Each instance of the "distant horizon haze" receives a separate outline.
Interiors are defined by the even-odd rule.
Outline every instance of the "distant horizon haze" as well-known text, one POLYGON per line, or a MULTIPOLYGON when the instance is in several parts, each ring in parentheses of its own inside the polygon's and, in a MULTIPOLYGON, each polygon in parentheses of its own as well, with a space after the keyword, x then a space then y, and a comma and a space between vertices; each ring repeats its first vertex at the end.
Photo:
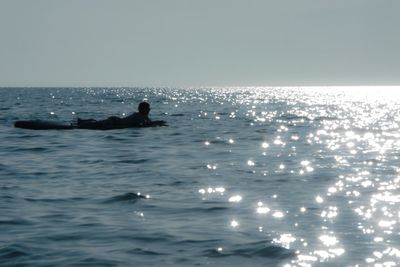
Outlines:
POLYGON ((216 1, 172 0, 168 1, 122 0, 111 1, 105 0, 35 0, 1 0, 0 5, 0 87, 181 87, 302 86, 400 86, 400 15, 400 1, 350 0, 324 1, 255 0, 251 1, 225 0, 216 1))

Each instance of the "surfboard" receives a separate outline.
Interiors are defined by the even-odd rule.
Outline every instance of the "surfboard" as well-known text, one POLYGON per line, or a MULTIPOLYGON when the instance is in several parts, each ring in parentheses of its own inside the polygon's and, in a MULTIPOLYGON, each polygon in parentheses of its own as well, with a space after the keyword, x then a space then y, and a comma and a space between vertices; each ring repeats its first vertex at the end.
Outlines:
POLYGON ((62 130, 79 129, 102 130, 108 130, 128 128, 135 128, 150 127, 167 126, 166 121, 152 121, 150 124, 142 126, 130 126, 102 127, 101 125, 97 126, 95 123, 89 127, 81 127, 74 125, 63 123, 53 121, 33 120, 27 121, 16 121, 14 125, 17 128, 29 129, 34 130, 62 130))
POLYGON ((59 122, 49 121, 37 120, 33 120, 31 121, 16 121, 14 125, 17 128, 29 129, 36 130, 48 130, 52 129, 57 130, 63 130, 74 129, 78 128, 69 124, 64 124, 59 122))

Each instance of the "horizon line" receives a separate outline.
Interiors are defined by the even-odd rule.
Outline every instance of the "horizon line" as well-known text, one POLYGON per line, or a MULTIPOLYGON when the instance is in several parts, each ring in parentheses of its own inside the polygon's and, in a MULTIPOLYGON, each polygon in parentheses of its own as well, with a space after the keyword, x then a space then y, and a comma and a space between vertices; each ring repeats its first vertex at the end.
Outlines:
POLYGON ((114 88, 169 88, 179 89, 202 88, 334 88, 357 87, 363 88, 380 87, 400 87, 400 84, 396 85, 240 85, 228 86, 230 85, 222 86, 205 85, 197 86, 149 86, 151 85, 145 86, 35 86, 0 86, 0 89, 12 88, 16 89, 21 88, 28 88, 37 89, 44 88, 42 89, 49 88, 69 88, 73 89, 84 88, 97 88, 101 89, 114 88))

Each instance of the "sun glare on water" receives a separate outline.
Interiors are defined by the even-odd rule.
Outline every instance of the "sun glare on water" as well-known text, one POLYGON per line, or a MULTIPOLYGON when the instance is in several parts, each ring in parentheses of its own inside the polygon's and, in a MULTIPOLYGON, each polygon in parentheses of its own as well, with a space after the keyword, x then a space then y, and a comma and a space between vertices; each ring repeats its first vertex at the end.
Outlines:
MULTIPOLYGON (((296 257, 288 261, 284 266, 315 266, 327 262, 334 265, 340 266, 356 254, 360 265, 393 266, 400 262, 400 250, 395 240, 399 232, 399 224, 400 213, 399 206, 400 170, 397 166, 400 148, 400 86, 333 86, 329 87, 288 87, 216 88, 214 93, 227 102, 231 101, 244 109, 243 116, 249 121, 249 125, 263 134, 257 140, 257 150, 246 149, 250 154, 242 157, 240 166, 245 166, 247 172, 253 175, 262 174, 268 178, 265 188, 270 188, 278 181, 279 190, 260 196, 256 206, 253 202, 260 234, 271 228, 277 233, 271 242, 296 252, 296 257), (290 210, 291 201, 281 203, 280 194, 284 195, 285 179, 296 180, 298 185, 295 189, 306 195, 311 202, 307 203, 301 197, 298 207, 290 210), (307 228, 310 218, 314 219, 312 228, 307 228), (352 242, 360 242, 359 247, 352 246, 352 242), (293 225, 285 229, 285 223, 293 225), (306 188, 305 194, 300 188, 306 188), (313 235, 304 234, 303 230, 313 235)), ((243 195, 232 194, 226 199, 232 206, 243 207, 249 204, 251 194, 243 195)), ((230 229, 245 229, 247 222, 238 215, 236 220, 230 220, 230 229)), ((242 141, 234 133, 228 143, 240 146, 242 141)), ((235 116, 240 117, 240 111, 234 110, 235 116)), ((202 195, 207 191, 202 188, 202 195)), ((246 191, 245 185, 241 190, 246 191)), ((289 194, 293 191, 291 186, 289 194)))
POLYGON ((350 87, 345 86, 341 87, 329 87, 330 90, 343 92, 347 95, 352 99, 357 100, 378 100, 387 101, 400 100, 400 86, 348 86, 350 87))

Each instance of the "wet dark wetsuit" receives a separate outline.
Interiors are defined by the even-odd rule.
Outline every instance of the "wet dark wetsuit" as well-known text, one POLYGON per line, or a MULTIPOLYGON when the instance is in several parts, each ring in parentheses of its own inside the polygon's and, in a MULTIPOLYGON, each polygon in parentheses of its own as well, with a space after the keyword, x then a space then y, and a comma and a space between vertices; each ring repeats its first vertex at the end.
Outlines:
POLYGON ((99 121, 92 119, 86 120, 78 119, 77 128, 86 129, 116 129, 121 128, 138 127, 142 127, 153 126, 151 121, 148 117, 143 115, 139 113, 134 113, 126 117, 121 118, 114 116, 108 118, 104 120, 99 120, 99 121))

